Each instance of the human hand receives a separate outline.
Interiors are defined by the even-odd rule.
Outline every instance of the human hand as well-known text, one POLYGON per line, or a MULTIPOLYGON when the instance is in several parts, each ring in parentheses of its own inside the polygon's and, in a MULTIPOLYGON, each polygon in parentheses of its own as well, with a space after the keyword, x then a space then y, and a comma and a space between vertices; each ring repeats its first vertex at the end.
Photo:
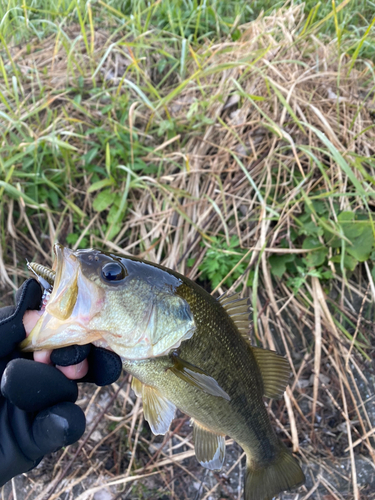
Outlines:
MULTIPOLYGON (((120 375, 122 370, 122 365, 121 358, 115 353, 106 349, 94 346, 93 344, 82 345, 84 346, 75 345, 53 350, 48 350, 34 351, 33 356, 35 361, 56 366, 67 378, 81 382, 90 382, 100 386, 108 385, 116 381, 120 375)), ((23 323, 27 337, 29 335, 39 319, 41 314, 39 310, 32 309, 26 311, 23 316, 23 323)))
MULTIPOLYGON (((66 361, 66 354, 60 362, 64 363, 68 362, 68 365, 63 366, 59 364, 59 359, 56 359, 56 354, 51 358, 52 350, 42 350, 33 352, 33 357, 35 361, 46 364, 53 364, 68 378, 74 380, 80 379, 86 375, 89 369, 89 366, 87 356, 90 349, 89 346, 74 346, 74 349, 69 349, 70 353, 67 353, 69 359, 66 361)), ((23 323, 27 337, 29 335, 39 319, 42 313, 40 310, 27 310, 23 317, 23 323)))
MULTIPOLYGON (((81 382, 87 382, 94 383, 99 386, 109 385, 117 380, 121 374, 122 368, 121 358, 115 352, 90 344, 80 346, 79 344, 53 350, 48 350, 34 351, 33 356, 35 361, 56 366, 67 378, 81 382)), ((35 310, 27 310, 22 320, 28 336, 38 320, 40 316, 40 312, 35 310)))
MULTIPOLYGON (((23 320, 26 310, 39 308, 42 294, 39 284, 34 280, 27 280, 17 293, 17 306, 0 309, 0 373, 1 383, 0 406, 0 486, 18 474, 30 470, 38 464, 44 455, 74 442, 80 438, 85 428, 85 419, 82 410, 73 403, 77 400, 78 391, 76 382, 65 377, 63 373, 52 366, 25 359, 18 349, 18 345, 26 336, 23 320)), ((85 380, 104 385, 117 379, 121 371, 121 359, 114 353, 90 346, 72 346, 53 351, 48 361, 68 366, 81 363, 86 359, 88 373, 84 376, 85 380)))
POLYGON ((0 309, 0 371, 1 383, 0 406, 0 486, 16 475, 34 468, 46 454, 79 440, 85 429, 85 418, 81 409, 74 404, 78 394, 77 384, 67 378, 54 367, 21 358, 17 348, 18 344, 26 336, 22 320, 25 310, 39 307, 42 293, 39 284, 34 280, 27 280, 17 295, 17 306, 0 309))

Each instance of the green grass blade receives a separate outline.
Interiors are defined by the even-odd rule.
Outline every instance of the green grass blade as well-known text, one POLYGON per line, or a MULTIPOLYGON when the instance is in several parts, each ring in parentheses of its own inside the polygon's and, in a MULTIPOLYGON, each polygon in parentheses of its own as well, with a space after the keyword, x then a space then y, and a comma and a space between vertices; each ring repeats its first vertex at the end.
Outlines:
POLYGON ((360 51, 365 41, 368 37, 375 23, 375 17, 374 17, 365 32, 363 36, 357 44, 356 48, 351 58, 351 60, 347 74, 347 77, 349 77, 358 57, 360 51))

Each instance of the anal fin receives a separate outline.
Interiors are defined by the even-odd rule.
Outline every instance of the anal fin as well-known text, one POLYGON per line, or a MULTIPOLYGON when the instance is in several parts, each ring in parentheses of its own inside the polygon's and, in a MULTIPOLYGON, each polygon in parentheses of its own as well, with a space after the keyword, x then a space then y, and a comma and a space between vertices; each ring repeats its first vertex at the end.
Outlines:
POLYGON ((162 396, 158 390, 141 382, 133 376, 132 384, 132 388, 138 397, 142 397, 144 416, 147 421, 148 422, 153 433, 157 435, 159 434, 163 435, 168 431, 175 414, 176 406, 168 400, 162 396))
POLYGON ((270 398, 277 399, 282 397, 288 383, 290 376, 290 366, 287 360, 280 355, 273 351, 256 347, 250 347, 255 357, 261 373, 263 381, 264 395, 270 398))
POLYGON ((220 470, 223 466, 225 455, 225 439, 224 435, 219 435, 210 431, 195 420, 192 420, 193 428, 193 438, 196 457, 202 466, 210 470, 220 470))

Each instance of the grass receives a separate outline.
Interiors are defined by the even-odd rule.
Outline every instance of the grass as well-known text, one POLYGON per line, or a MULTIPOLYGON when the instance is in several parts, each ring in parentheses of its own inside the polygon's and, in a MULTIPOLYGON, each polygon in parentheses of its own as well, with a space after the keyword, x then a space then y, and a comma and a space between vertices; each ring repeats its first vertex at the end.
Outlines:
MULTIPOLYGON (((367 494, 356 471, 360 453, 371 461, 375 455, 371 430, 375 424, 366 397, 374 340, 372 326, 375 287, 374 192, 375 151, 374 3, 368 1, 325 3, 220 2, 107 2, 85 3, 77 1, 0 4, 0 283, 4 289, 2 303, 8 303, 27 274, 24 258, 51 265, 51 247, 55 239, 74 248, 94 246, 137 255, 175 269, 219 293, 230 287, 252 297, 252 338, 258 344, 281 351, 291 360, 295 378, 283 401, 269 405, 280 435, 298 451, 311 475, 304 494, 315 499, 315 491, 356 499, 367 494), (328 463, 349 465, 350 480, 344 489, 338 485, 328 463), (317 476, 314 466, 326 471, 317 476)), ((106 436, 104 423, 94 422, 90 430, 102 425, 103 444, 122 456, 129 447, 135 450, 132 461, 125 463, 117 457, 115 467, 94 471, 94 462, 81 460, 81 469, 98 483, 82 484, 87 491, 104 483, 100 475, 108 472, 129 488, 128 498, 155 498, 154 487, 174 498, 182 498, 183 486, 174 488, 174 475, 203 482, 201 499, 219 493, 238 498, 219 476, 205 477, 194 461, 189 428, 181 416, 167 441, 169 451, 149 452, 155 439, 142 431, 142 415, 125 378, 120 399, 126 414, 117 405, 111 411, 112 422, 121 422, 106 436), (155 470, 155 464, 164 464, 160 477, 140 492, 131 482, 155 470), (183 441, 182 448, 172 460, 172 448, 183 441), (118 438, 125 427, 128 443, 118 438)), ((69 480, 64 483, 60 473, 73 458, 66 450, 49 478, 56 489, 55 498, 74 483, 77 471, 66 473, 69 480)), ((99 449, 87 439, 81 447, 94 458, 99 449)), ((85 404, 98 404, 99 392, 90 403, 85 404)))

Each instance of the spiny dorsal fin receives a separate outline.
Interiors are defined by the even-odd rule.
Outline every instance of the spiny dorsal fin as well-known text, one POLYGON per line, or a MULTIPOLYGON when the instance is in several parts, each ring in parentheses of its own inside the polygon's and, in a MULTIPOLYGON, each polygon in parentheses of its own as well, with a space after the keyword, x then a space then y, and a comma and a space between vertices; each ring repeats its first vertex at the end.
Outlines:
POLYGON ((282 397, 288 383, 290 375, 290 366, 287 360, 280 355, 273 351, 256 347, 251 347, 261 372, 264 386, 264 395, 270 398, 277 399, 282 397))
POLYGON ((240 298, 240 293, 235 293, 235 294, 228 296, 224 294, 218 299, 223 308, 224 308, 233 321, 243 337, 249 342, 248 334, 249 328, 249 298, 240 298))
POLYGON ((138 397, 142 397, 144 416, 147 421, 148 422, 153 433, 157 435, 159 434, 163 435, 167 432, 174 417, 176 408, 174 404, 162 396, 158 390, 141 382, 133 376, 132 383, 132 388, 138 397))
POLYGON ((202 466, 210 470, 220 470, 224 462, 225 454, 225 442, 224 435, 219 435, 212 432, 193 419, 192 418, 193 432, 193 439, 196 457, 202 466))

